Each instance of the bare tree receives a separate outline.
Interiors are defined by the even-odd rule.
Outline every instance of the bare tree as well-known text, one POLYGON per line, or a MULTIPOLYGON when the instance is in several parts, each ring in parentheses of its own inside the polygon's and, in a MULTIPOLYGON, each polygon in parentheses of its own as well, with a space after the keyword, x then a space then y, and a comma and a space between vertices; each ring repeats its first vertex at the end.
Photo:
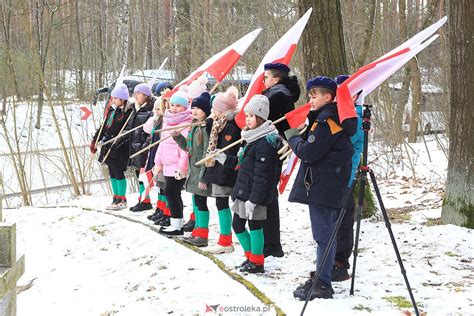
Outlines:
POLYGON ((334 77, 341 74, 348 73, 343 34, 343 27, 341 11, 340 0, 299 0, 298 2, 301 16, 310 6, 314 10, 302 35, 303 56, 305 76, 307 78, 317 75, 324 75, 334 77))
POLYGON ((474 6, 470 0, 460 0, 458 1, 450 1, 449 6, 450 46, 451 60, 450 81, 451 91, 449 128, 450 140, 446 194, 443 202, 442 217, 443 222, 467 227, 474 228, 474 194, 473 190, 474 176, 474 117, 472 109, 472 105, 474 98, 474 51, 474 6))

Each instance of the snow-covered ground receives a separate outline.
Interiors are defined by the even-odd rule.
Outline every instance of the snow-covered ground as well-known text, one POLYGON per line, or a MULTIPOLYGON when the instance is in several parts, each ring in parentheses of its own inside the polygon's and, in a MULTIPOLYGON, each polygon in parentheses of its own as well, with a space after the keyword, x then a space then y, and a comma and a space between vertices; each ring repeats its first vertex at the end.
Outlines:
MULTIPOLYGON (((215 308, 223 314, 240 314, 236 312, 222 313, 232 307, 262 309, 266 306, 238 282, 225 273, 211 260, 173 240, 161 236, 141 223, 152 226, 144 214, 136 214, 126 211, 107 213, 101 210, 110 200, 97 190, 97 195, 88 196, 49 208, 25 208, 4 210, 5 221, 17 223, 18 253, 26 254, 26 272, 19 282, 20 287, 33 280, 33 285, 18 295, 18 315, 118 315, 204 314, 215 308)), ((413 144, 409 150, 411 164, 406 155, 396 157, 382 154, 385 148, 372 145, 370 157, 386 207, 393 216, 392 227, 419 309, 431 315, 474 315, 474 245, 473 230, 450 225, 439 225, 444 182, 446 175, 446 158, 438 141, 433 138, 426 138, 431 160, 423 143, 413 144), (398 163, 389 165, 386 161, 397 159, 398 163), (416 172, 410 169, 412 163, 416 172)), ((349 315, 358 314, 397 315, 406 310, 413 312, 406 287, 386 227, 378 214, 362 222, 354 296, 349 295, 350 281, 332 283, 336 293, 333 300, 313 300, 309 304, 305 315, 349 315)), ((307 207, 287 202, 288 190, 280 198, 281 226, 283 247, 286 254, 284 258, 267 258, 265 264, 266 273, 262 275, 242 275, 286 313, 293 316, 300 313, 303 303, 294 299, 292 293, 295 287, 306 280, 309 271, 313 270, 316 244, 312 241, 307 207)), ((233 268, 244 260, 243 253, 235 238, 235 253, 216 256, 230 272, 240 274, 233 268)), ((211 244, 216 241, 218 228, 214 202, 211 201, 211 244)), ((190 211, 191 199, 189 194, 184 193, 186 212, 190 211)), ((128 196, 130 205, 135 203, 137 195, 131 192, 128 196)), ((256 315, 260 313, 242 313, 240 315, 256 315)))

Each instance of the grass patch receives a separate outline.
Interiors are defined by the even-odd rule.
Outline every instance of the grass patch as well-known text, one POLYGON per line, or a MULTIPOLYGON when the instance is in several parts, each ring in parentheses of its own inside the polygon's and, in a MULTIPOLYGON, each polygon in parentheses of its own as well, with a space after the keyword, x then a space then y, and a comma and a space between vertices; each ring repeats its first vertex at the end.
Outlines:
POLYGON ((410 308, 412 307, 412 303, 404 297, 402 296, 386 296, 388 297, 383 297, 383 299, 396 306, 399 308, 410 308))
POLYGON ((429 227, 434 226, 441 225, 442 223, 441 218, 428 218, 424 224, 425 225, 429 227))
POLYGON ((408 208, 401 208, 387 209, 387 213, 391 222, 396 223, 405 223, 411 220, 411 216, 410 212, 414 211, 415 210, 411 207, 406 207, 408 208))
POLYGON ((443 254, 450 257, 459 257, 461 256, 457 254, 450 251, 448 251, 443 254))
POLYGON ((96 226, 92 226, 88 229, 91 231, 96 233, 101 236, 106 236, 104 235, 108 232, 106 231, 108 230, 99 228, 96 226))
POLYGON ((362 311, 372 312, 372 310, 368 307, 363 306, 362 304, 359 304, 357 305, 352 308, 353 310, 362 311))

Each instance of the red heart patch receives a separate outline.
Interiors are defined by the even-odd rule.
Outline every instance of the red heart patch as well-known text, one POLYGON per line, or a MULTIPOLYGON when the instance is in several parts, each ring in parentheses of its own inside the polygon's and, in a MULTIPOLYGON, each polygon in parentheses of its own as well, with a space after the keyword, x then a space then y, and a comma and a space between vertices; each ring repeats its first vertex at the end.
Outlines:
POLYGON ((224 137, 226 141, 230 142, 232 139, 232 135, 225 135, 224 137))

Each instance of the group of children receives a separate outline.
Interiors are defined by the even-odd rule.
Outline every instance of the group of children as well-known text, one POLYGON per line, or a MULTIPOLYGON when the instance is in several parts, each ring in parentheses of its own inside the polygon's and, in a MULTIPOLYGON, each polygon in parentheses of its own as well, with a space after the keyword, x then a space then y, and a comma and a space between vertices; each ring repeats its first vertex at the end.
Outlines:
MULTIPOLYGON (((129 165, 138 173, 153 170, 155 185, 160 187, 155 212, 147 217, 161 226, 160 233, 167 236, 183 236, 185 231, 192 231, 184 240, 197 247, 205 247, 213 254, 233 252, 232 229, 244 251, 245 259, 238 269, 243 272, 264 273, 264 226, 274 211, 271 205, 278 200, 277 186, 280 178, 281 164, 278 152, 287 140, 290 147, 302 161, 288 201, 308 204, 313 237, 318 244, 316 255, 317 269, 321 273, 317 284, 313 287, 312 278, 295 289, 294 296, 299 299, 332 298, 332 284, 335 268, 339 267, 340 280, 346 279, 349 255, 340 255, 340 265, 335 264, 339 250, 334 242, 324 267, 319 264, 335 225, 337 216, 342 206, 342 200, 352 180, 358 164, 354 166, 351 158, 361 154, 359 149, 355 154, 351 141, 352 131, 347 131, 339 120, 335 98, 337 86, 348 76, 340 76, 335 79, 320 76, 307 81, 306 87, 311 107, 307 120, 307 131, 301 134, 299 129, 286 129, 283 136, 269 118, 272 111, 268 96, 260 94, 254 95, 245 107, 245 127, 241 130, 236 123, 238 92, 234 86, 211 97, 204 85, 199 88, 183 85, 168 98, 162 95, 154 97, 148 84, 138 84, 134 90, 135 102, 128 102, 128 90, 124 84, 116 86, 112 92, 112 105, 107 114, 104 125, 95 135, 91 144, 91 151, 96 151, 96 145, 113 138, 123 132, 145 124, 130 134, 102 147, 99 159, 108 166, 114 198, 108 209, 117 210, 126 208, 126 183, 124 172, 129 165), (207 203, 208 198, 215 198, 219 221, 219 237, 216 245, 208 246, 210 212, 207 203), (193 218, 184 224, 182 189, 192 194, 193 218), (159 145, 130 160, 129 157, 149 145, 158 141, 159 145), (241 139, 241 145, 228 148, 221 153, 220 149, 241 139), (196 163, 209 155, 214 156, 201 164, 196 163)), ((130 211, 143 211, 153 208, 142 184, 139 203, 130 211)), ((347 228, 338 240, 351 240, 353 217, 353 210, 348 212, 347 228)), ((287 69, 285 64, 269 64, 268 69, 287 69)), ((361 132, 360 122, 356 119, 358 136, 361 132)))

